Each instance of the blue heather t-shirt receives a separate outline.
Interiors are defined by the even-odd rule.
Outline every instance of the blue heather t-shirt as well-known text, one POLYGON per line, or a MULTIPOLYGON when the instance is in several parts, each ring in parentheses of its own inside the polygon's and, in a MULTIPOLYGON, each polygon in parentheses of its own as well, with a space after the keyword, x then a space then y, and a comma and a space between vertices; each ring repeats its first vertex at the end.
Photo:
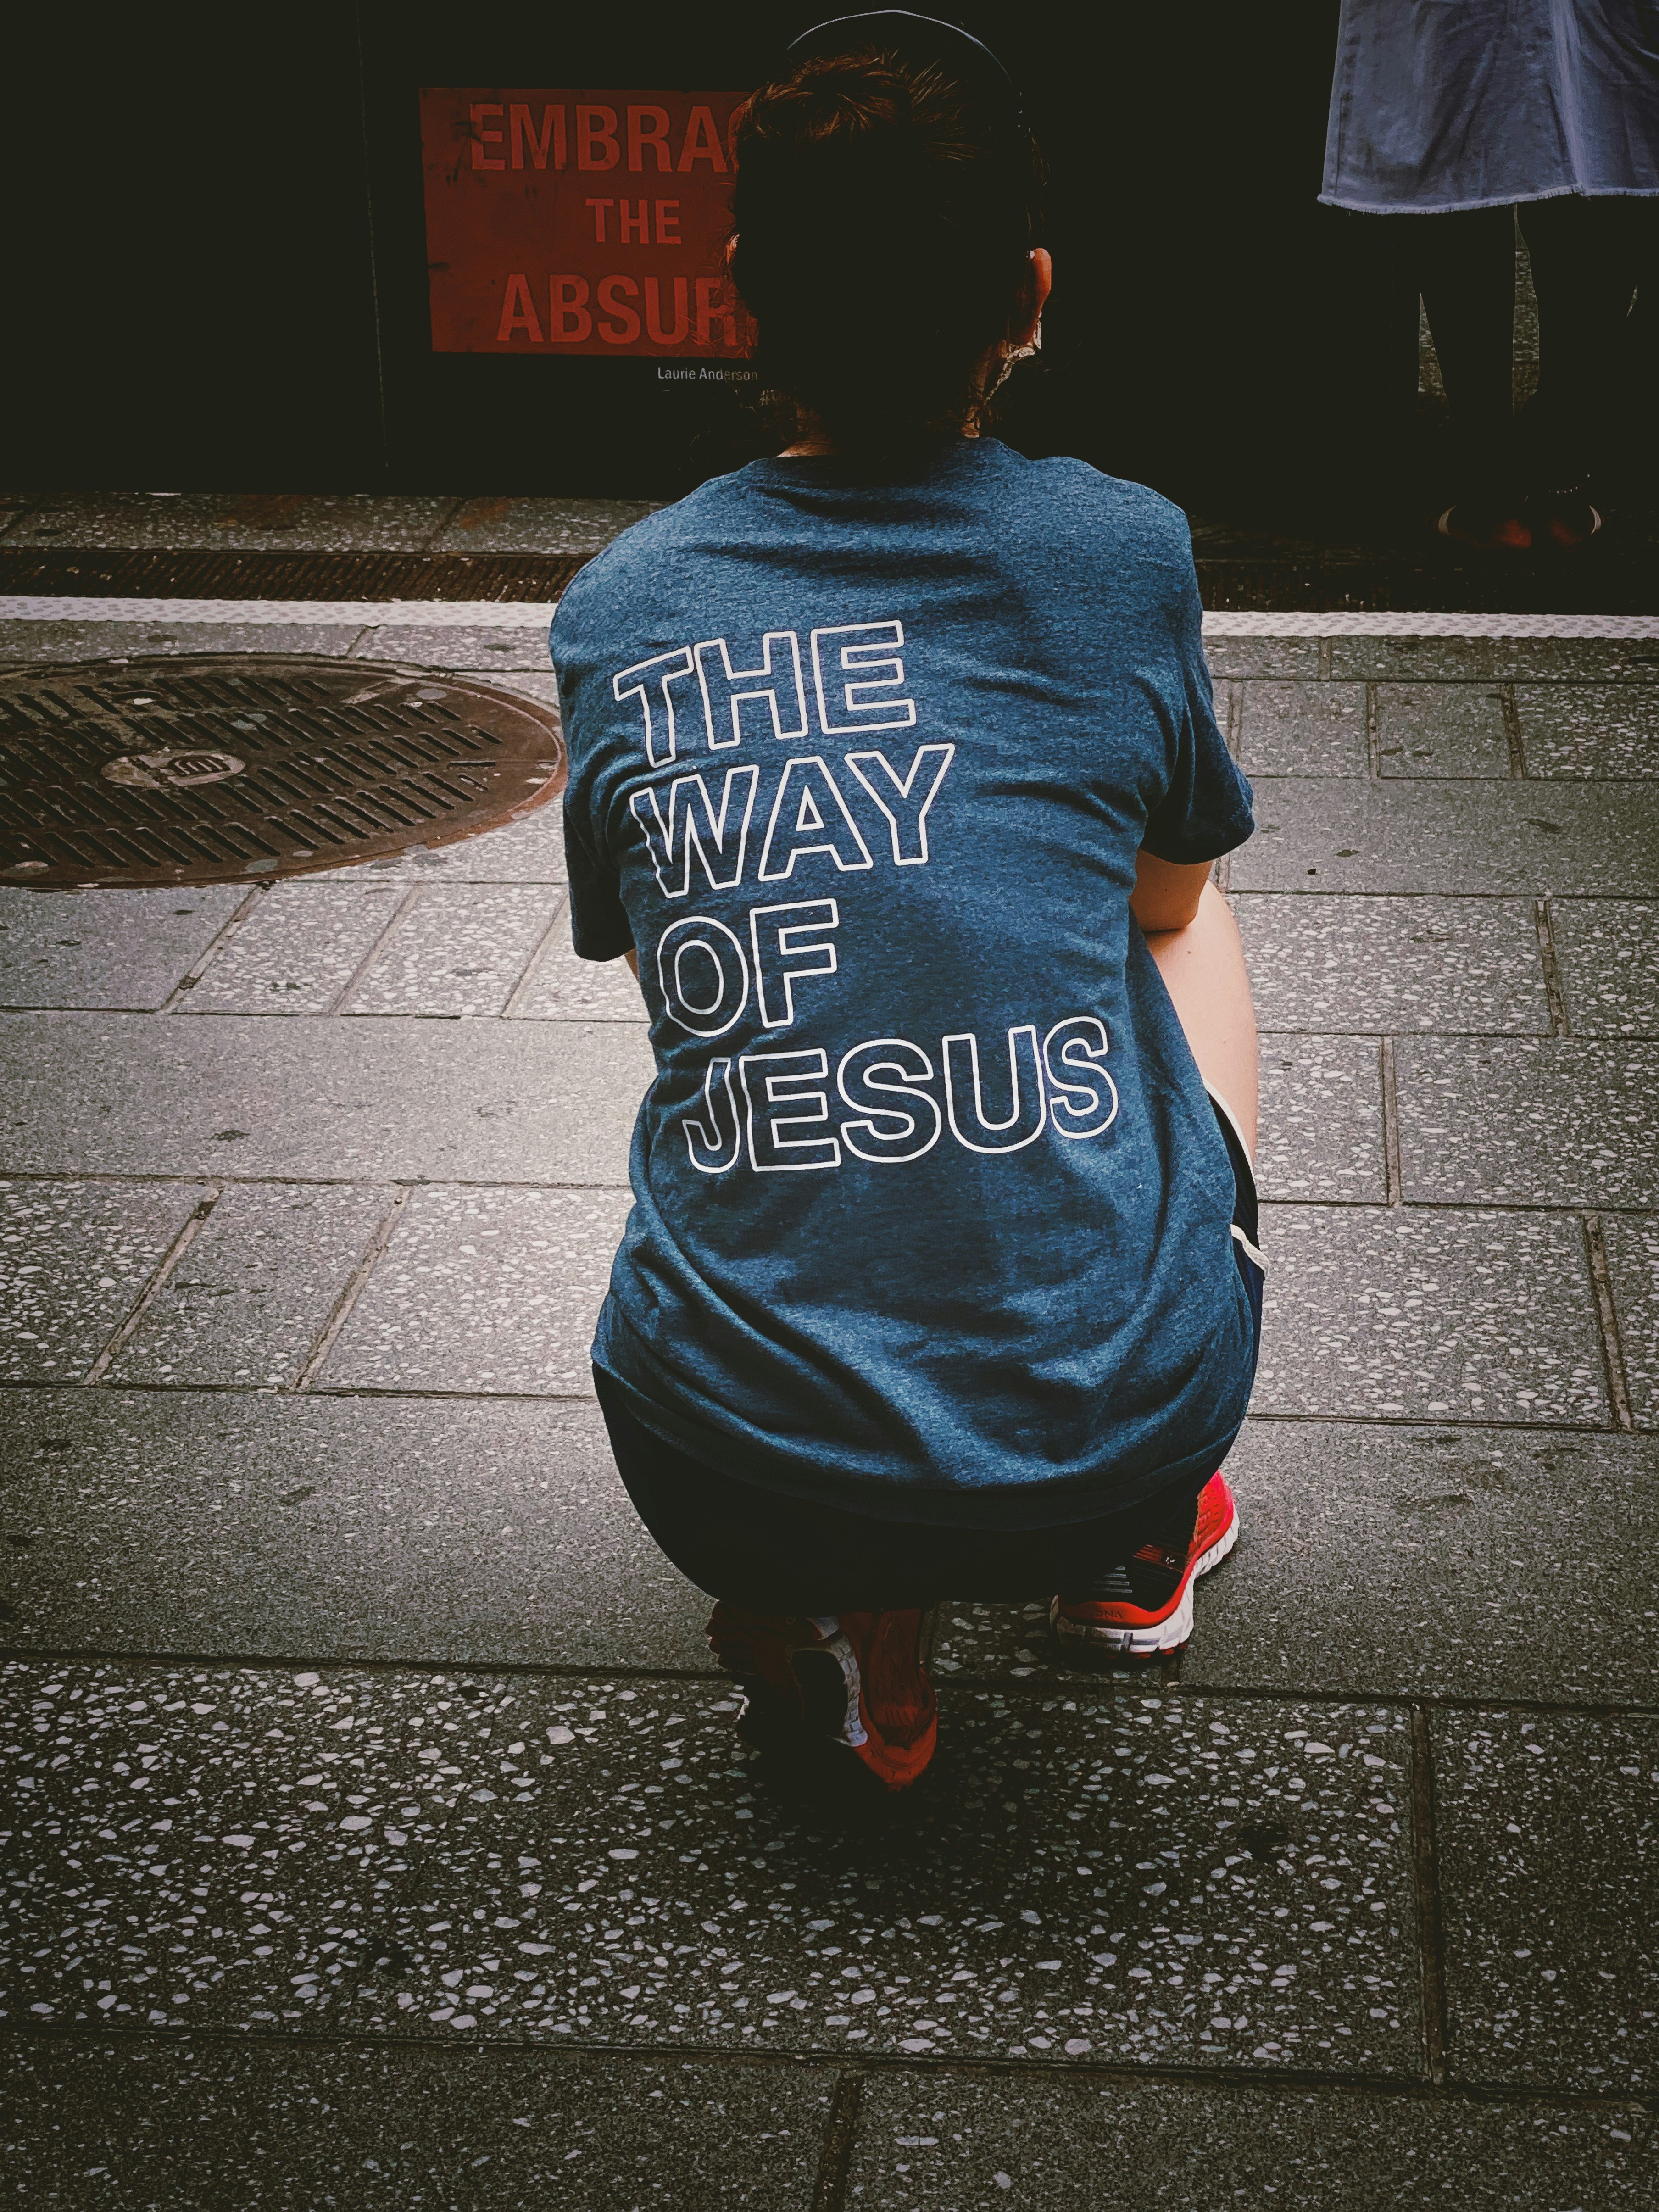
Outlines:
POLYGON ((1214 720, 1189 536, 1181 513, 1154 493, 1070 459, 1029 461, 994 440, 962 440, 903 478, 869 482, 833 459, 758 461, 630 528, 572 582, 550 632, 571 765, 564 813, 575 951, 601 961, 635 946, 658 1068, 632 1141, 632 1207, 592 1350, 647 1426, 712 1466, 788 1493, 887 1518, 989 1528, 1054 1525, 1115 1510, 1218 1460, 1244 1415, 1252 1329, 1230 1234, 1236 1186, 1215 1115, 1128 903, 1139 847, 1175 863, 1209 861, 1250 836, 1250 794, 1214 720))

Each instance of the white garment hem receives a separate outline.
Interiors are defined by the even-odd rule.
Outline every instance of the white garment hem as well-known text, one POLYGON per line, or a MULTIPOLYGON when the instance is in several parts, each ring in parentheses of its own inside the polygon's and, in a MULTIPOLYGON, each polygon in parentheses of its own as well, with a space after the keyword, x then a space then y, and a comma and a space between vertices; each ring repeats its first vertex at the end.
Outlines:
POLYGON ((1343 198, 1323 191, 1318 196, 1319 204, 1355 213, 1392 216, 1448 214, 1518 205, 1566 197, 1600 198, 1659 198, 1659 184, 1649 186, 1596 186, 1570 185, 1543 191, 1516 193, 1425 204, 1364 201, 1343 198))
POLYGON ((1206 1093, 1218 1110, 1222 1114, 1236 1137, 1254 1176, 1254 1160, 1252 1150, 1245 1138, 1237 1117, 1228 1103, 1214 1086, 1206 1083, 1205 1086, 1206 1093))
POLYGON ((1231 1229, 1231 1237, 1242 1248, 1249 1257, 1265 1275, 1267 1271, 1264 1255, 1238 1224, 1233 1224, 1231 1229))

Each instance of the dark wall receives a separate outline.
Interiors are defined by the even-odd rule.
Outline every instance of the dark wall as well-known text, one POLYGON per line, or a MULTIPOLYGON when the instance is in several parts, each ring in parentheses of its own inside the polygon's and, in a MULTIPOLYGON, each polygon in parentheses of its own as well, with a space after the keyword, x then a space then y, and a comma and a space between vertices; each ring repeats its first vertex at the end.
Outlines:
MULTIPOLYGON (((426 342, 415 89, 422 82, 743 84, 823 9, 731 0, 718 12, 651 0, 590 12, 581 30, 538 0, 459 11, 449 0, 364 0, 360 11, 312 0, 205 21, 172 0, 140 15, 33 23, 12 51, 26 122, 14 131, 10 228, 15 309, 6 461, 14 480, 63 486, 671 490, 718 459, 734 428, 714 412, 695 427, 652 398, 647 362, 433 356, 426 342)), ((1192 499, 1297 473, 1328 442, 1327 221, 1316 205, 1337 0, 1297 0, 1271 8, 1199 0, 1181 9, 1033 1, 956 11, 999 49, 1023 84, 1052 161, 1057 284, 1042 374, 1025 380, 1004 433, 1034 450, 1071 450, 1192 499)))
POLYGON ((10 294, 4 458, 13 483, 160 489, 367 485, 382 468, 358 74, 352 10, 322 0, 286 0, 280 9, 210 11, 165 0, 144 9, 70 9, 27 0, 5 35, 9 103, 7 220, 10 294))

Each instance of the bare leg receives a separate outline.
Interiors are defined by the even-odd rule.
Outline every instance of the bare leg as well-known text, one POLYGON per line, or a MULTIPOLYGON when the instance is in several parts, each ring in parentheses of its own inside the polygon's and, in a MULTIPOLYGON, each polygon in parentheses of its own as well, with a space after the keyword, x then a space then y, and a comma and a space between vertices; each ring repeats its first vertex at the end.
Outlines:
POLYGON ((1236 921, 1226 901, 1212 883, 1205 886, 1195 918, 1184 928, 1148 935, 1147 944, 1172 1000, 1201 1075, 1231 1109, 1254 1157, 1258 1117, 1257 1033, 1249 983, 1236 921))

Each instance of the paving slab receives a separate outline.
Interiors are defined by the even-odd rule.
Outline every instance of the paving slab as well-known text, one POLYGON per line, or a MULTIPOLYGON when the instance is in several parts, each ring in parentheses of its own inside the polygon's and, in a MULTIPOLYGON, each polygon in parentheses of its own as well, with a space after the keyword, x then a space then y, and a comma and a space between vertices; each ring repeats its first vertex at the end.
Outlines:
POLYGON ((343 1003, 341 1011, 352 1017, 404 1016, 463 1018, 500 1014, 563 905, 563 891, 554 885, 447 883, 421 886, 402 910, 373 961, 343 1003))
POLYGON ((1659 1044, 1613 1041, 1412 1038, 1401 1040, 1397 1059, 1402 1184, 1406 1201, 1630 1208, 1659 1206, 1659 1158, 1653 1142, 1652 1107, 1659 1091, 1659 1044))
POLYGON ((99 1389, 9 1393, 0 1462, 5 1642, 15 1648, 436 1664, 604 1667, 709 1674, 706 1598, 684 1581, 647 1536, 615 1473, 602 1420, 593 1406, 99 1389))
POLYGON ((1261 1132, 1255 1165, 1259 1190, 1265 1200, 1320 1199, 1329 1201, 1382 1205, 1388 1195, 1383 1146, 1380 1047, 1371 1037, 1308 1037, 1263 1033, 1261 1038, 1261 1132))
POLYGON ((520 1024, 321 1020, 287 1024, 231 1014, 204 1021, 73 1012, 0 1015, 0 1162, 17 1173, 191 1174, 380 1181, 403 1179, 623 1184, 635 1105, 653 1075, 647 1038, 631 1026, 615 1023, 520 1024))
POLYGON ((566 876, 560 808, 550 802, 520 820, 435 849, 416 844, 382 859, 328 871, 307 880, 335 883, 359 880, 533 883, 564 884, 566 876))
POLYGON ((1359 684, 1255 681, 1241 685, 1238 755, 1248 775, 1364 777, 1368 772, 1365 689, 1359 684))
POLYGON ((446 626, 428 628, 401 625, 370 629, 361 635, 353 657, 426 667, 480 672, 511 670, 544 673, 551 670, 547 623, 539 621, 520 628, 446 626))
POLYGON ((1646 1428, 1659 1428, 1659 1223, 1651 1219, 1609 1218, 1604 1226, 1614 1305, 1618 1318, 1626 1372, 1638 1425, 1646 1428))
POLYGON ((108 1370, 112 1379, 125 1382, 222 1387, 288 1386, 295 1382, 392 1200, 389 1189, 334 1184, 247 1183, 228 1186, 142 1318, 137 1329, 108 1370))
POLYGON ((1263 1030, 1389 1034, 1413 1030, 1547 1033, 1550 1016, 1532 901, 1521 899, 1337 896, 1235 892, 1232 900, 1250 972, 1259 1023, 1263 1030))
POLYGON ((1659 654, 1651 638, 1407 636, 1364 633, 1330 640, 1330 674, 1335 678, 1427 680, 1650 681, 1659 675, 1659 654))
POLYGON ((765 1787, 733 1750, 733 1697, 713 1684, 335 1669, 240 1669, 9 1661, 0 1673, 8 1855, 33 1870, 0 1939, 0 2016, 24 2022, 149 2024, 544 2040, 789 2051, 1297 2067, 1417 2078, 1423 2065, 1409 1839, 1408 1724, 1398 1709, 1145 1697, 1089 1703, 950 1692, 930 1786, 851 1828, 765 1787))
POLYGON ((82 1379, 137 1301, 173 1240, 209 1194, 199 1185, 40 1181, 0 1182, 0 1377, 9 1382, 82 1379))
POLYGON ((8 544, 145 550, 210 547, 234 550, 422 550, 458 502, 454 496, 256 493, 190 493, 179 495, 86 495, 43 501, 8 532, 8 544))
POLYGON ((1499 678, 1571 683, 1615 681, 1641 684, 1659 681, 1659 642, 1649 635, 1619 639, 1574 637, 1533 637, 1493 641, 1493 674, 1499 678))
MULTIPOLYGON (((1659 1616, 1645 1533, 1659 1504, 1659 1450, 1647 1438, 1373 1423, 1251 1419, 1227 1462, 1243 1531, 1236 1553, 1196 1589, 1196 1633, 1179 1662, 1182 1692, 1197 1688, 1341 1696, 1529 1700, 1547 1683, 1551 1696, 1599 1702, 1659 1703, 1659 1616), (1579 1595, 1570 1610, 1559 1601, 1567 1577, 1579 1595)), ((943 1679, 1014 1680, 1076 1690, 1080 1671, 1051 1641, 1043 1609, 945 1604, 933 1663, 943 1679)))
POLYGON ((823 2066, 759 2068, 503 2051, 482 2067, 464 2051, 126 2038, 95 2034, 74 2039, 13 2036, 9 2058, 8 2158, 15 2193, 40 2205, 96 2203, 118 2212, 220 2212, 229 2204, 264 2212, 309 2212, 325 2203, 360 2208, 440 2205, 469 2212, 519 2212, 543 2204, 566 2212, 647 2212, 647 2208, 706 2205, 764 2212, 809 2212, 835 2076, 823 2066))
MULTIPOLYGON (((0 1167, 112 1194, 110 1235, 131 1234, 126 1194, 221 1194, 106 1380, 75 1384, 149 1274, 102 1267, 95 1206, 82 1243, 112 1309, 84 1359, 27 1372, 0 1420, 0 1613, 34 1787, 0 1792, 0 1850, 27 1881, 0 1968, 16 2046, 60 2068, 27 2089, 20 2185, 137 2203, 387 2202, 811 2204, 830 2058, 875 2058, 842 2209, 1143 2195, 1148 2170, 1173 2203, 1376 2206, 1454 2197, 1549 2212, 1644 2202, 1655 2151, 1626 2098, 1650 2088, 1659 1957, 1632 1899, 1652 1889, 1656 1626, 1649 1544, 1659 1470, 1659 1203, 1642 1150, 1659 1039, 1659 781, 1644 764, 1659 648, 1480 639, 1366 663, 1375 641, 1214 641, 1221 708, 1236 743, 1253 693, 1292 698, 1256 784, 1263 833, 1231 868, 1261 1005, 1268 1327, 1259 1407, 1232 1459, 1245 1539, 1199 1594, 1196 1638, 1176 1662, 1139 1671, 1062 1662, 1039 1607, 945 1607, 936 1651, 945 1727, 938 1766, 915 1799, 836 1815, 738 1753, 696 1594, 658 1555, 623 1494, 589 1389, 586 1341, 623 1214, 628 1122, 651 1070, 642 1001, 623 966, 577 963, 568 942, 557 809, 457 846, 274 886, 225 934, 173 1018, 82 1004, 0 1017, 0 1167), (1454 2089, 1431 2093, 1420 2030, 1406 1700, 1433 1707, 1454 2089), (1613 1429, 1586 1249, 1569 1204, 1601 1212, 1638 1435, 1613 1429), (397 1181, 416 1184, 314 1391, 291 1386, 397 1181), (796 2107, 689 2088, 665 2133, 677 2045, 749 2082, 816 2085, 796 2107), (1395 1037, 1407 1205, 1383 1205, 1379 1039, 1395 1037), (365 985, 373 1018, 322 1019, 405 894, 417 894, 365 985), (1533 901, 1547 896, 1571 1036, 1553 1039, 1533 901), (1339 710, 1371 684, 1384 757, 1376 786, 1339 710), (1474 1739, 1571 1699, 1545 1753, 1474 1739), (1498 684, 1514 682, 1532 782, 1511 780, 1498 684), (176 2090, 118 2087, 150 2064, 179 2067, 176 2090)), ((331 625, 328 651, 485 673, 551 701, 543 619, 503 634, 465 609, 458 623, 331 625)), ((50 971, 163 1004, 185 895, 163 895, 50 971)), ((292 648, 294 627, 160 623, 106 624, 128 651, 292 648)), ((447 550, 518 527, 500 501, 447 550)))
POLYGON ((331 1010, 395 915, 406 887, 402 882, 367 880, 355 873, 351 882, 305 880, 276 884, 264 890, 178 1009, 193 1015, 214 1013, 319 1015, 331 1010))
POLYGON ((433 544, 442 551, 481 552, 592 553, 601 550, 617 536, 664 503, 656 501, 523 496, 482 496, 467 499, 446 522, 433 544))
POLYGON ((1574 1035, 1659 1036, 1659 912, 1649 903, 1614 900, 1563 899, 1551 903, 1552 927, 1563 983, 1569 1032, 1574 1035))
POLYGON ((1277 1206, 1263 1210, 1263 1243, 1267 1259, 1262 1350, 1253 1403, 1258 1412, 1319 1416, 1606 1425, 1609 1419, 1594 1299, 1581 1227, 1572 1217, 1481 1211, 1277 1206))
POLYGON ((247 896, 240 885, 149 890, 85 890, 46 893, 0 887, 0 1006, 150 1010, 161 1007, 198 962, 247 896))
POLYGON ((1475 779, 1439 781, 1399 780, 1372 785, 1356 779, 1273 778, 1256 782, 1257 835, 1231 858, 1231 890, 1454 894, 1466 896, 1577 894, 1638 898, 1659 895, 1659 790, 1647 784, 1541 784, 1475 779))
POLYGON ((1335 636, 1329 641, 1328 672, 1334 680, 1439 682, 1481 680, 1496 674, 1496 655, 1499 641, 1483 637, 1414 636, 1363 634, 1346 637, 1335 636))
POLYGON ((0 667, 153 658, 211 653, 344 657, 364 630, 361 621, 328 622, 320 610, 316 623, 158 623, 153 617, 141 623, 0 620, 0 667))
POLYGON ((632 1198, 626 1190, 499 1190, 447 1188, 419 1189, 409 1199, 390 1243, 349 1317, 319 1377, 319 1388, 516 1392, 564 1396, 592 1394, 589 1347, 632 1198))
POLYGON ((1376 690, 1377 742, 1380 771, 1384 777, 1457 777, 1508 778, 1512 770, 1501 694, 1488 684, 1429 683, 1377 684, 1376 690))
POLYGON ((554 927, 544 949, 511 1009, 515 1017, 544 1019, 577 1019, 644 1023, 649 1018, 640 984, 623 959, 598 963, 578 958, 570 940, 568 919, 562 917, 554 927))
POLYGON ((1274 2207, 1277 2212, 1398 2212, 1398 2208, 1447 2203, 1516 2212, 1622 2212, 1644 2202, 1650 2124, 1639 2107, 1600 2111, 1561 2105, 1500 2106, 1452 2096, 1429 2099, 1175 2082, 1035 2081, 988 2075, 880 2073, 866 2082, 846 2201, 859 2212, 1051 2212, 1066 2204, 1132 2205, 1136 2181, 1153 2174, 1161 2212, 1215 2212, 1218 2206, 1274 2207))
POLYGON ((1433 1747, 1450 2068, 1468 2082, 1555 2085, 1613 2094, 1650 2091, 1659 2066, 1659 1944, 1650 1912, 1632 1907, 1659 1885, 1659 1717, 1444 1712, 1434 1716, 1433 1747))
POLYGON ((1645 778, 1659 775, 1659 685, 1523 684, 1516 685, 1515 696, 1528 775, 1534 778, 1645 778))
POLYGON ((1286 638, 1208 635, 1204 641, 1205 655, 1214 679, 1256 678, 1311 681, 1320 677, 1321 643, 1316 638, 1286 638))

